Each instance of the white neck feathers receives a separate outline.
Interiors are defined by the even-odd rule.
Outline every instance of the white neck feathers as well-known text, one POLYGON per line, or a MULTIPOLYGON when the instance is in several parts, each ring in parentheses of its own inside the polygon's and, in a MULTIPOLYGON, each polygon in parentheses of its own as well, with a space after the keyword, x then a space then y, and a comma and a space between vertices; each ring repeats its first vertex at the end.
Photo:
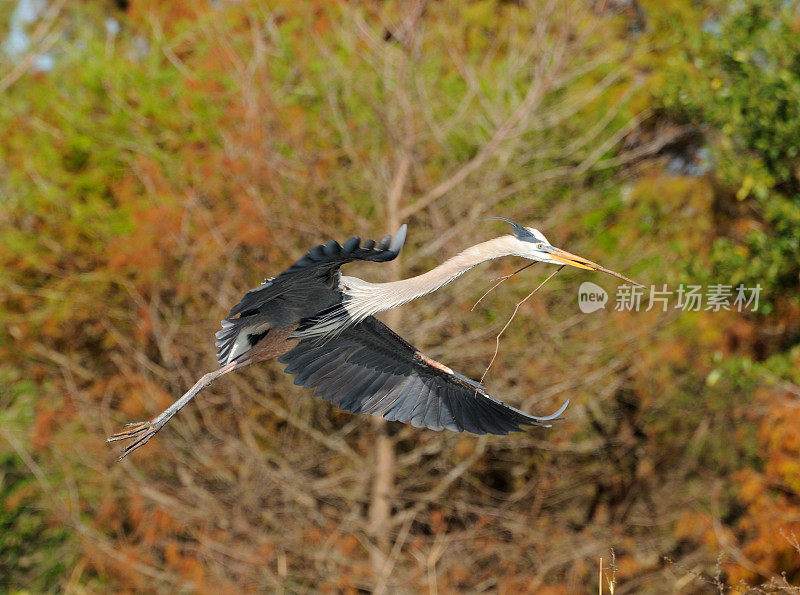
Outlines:
POLYGON ((356 321, 362 320, 370 315, 396 307, 433 292, 451 282, 470 269, 483 262, 509 255, 519 255, 520 241, 515 237, 507 235, 484 242, 468 248, 428 272, 408 279, 383 283, 372 283, 352 277, 345 277, 345 306, 352 318, 356 321))

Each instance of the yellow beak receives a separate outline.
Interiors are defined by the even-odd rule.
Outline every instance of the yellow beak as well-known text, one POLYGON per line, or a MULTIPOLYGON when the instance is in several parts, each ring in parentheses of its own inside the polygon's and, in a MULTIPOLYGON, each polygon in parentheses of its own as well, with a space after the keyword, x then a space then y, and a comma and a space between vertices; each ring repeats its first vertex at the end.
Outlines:
POLYGON ((547 251, 551 258, 566 265, 574 266, 583 269, 601 271, 621 279, 633 285, 640 287, 644 286, 618 273, 603 267, 593 262, 581 257, 555 247, 549 247, 547 251))

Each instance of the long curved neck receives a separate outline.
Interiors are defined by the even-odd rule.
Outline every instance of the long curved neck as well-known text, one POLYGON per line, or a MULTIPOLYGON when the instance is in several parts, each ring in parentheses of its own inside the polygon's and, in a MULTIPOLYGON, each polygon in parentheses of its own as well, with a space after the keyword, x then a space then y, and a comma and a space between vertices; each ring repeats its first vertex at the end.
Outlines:
POLYGON ((470 247, 431 270, 423 274, 403 280, 381 283, 372 283, 354 278, 345 278, 345 294, 348 298, 346 307, 352 317, 361 320, 372 314, 399 306, 433 292, 454 280, 473 267, 483 262, 517 253, 518 241, 512 236, 503 236, 470 247))

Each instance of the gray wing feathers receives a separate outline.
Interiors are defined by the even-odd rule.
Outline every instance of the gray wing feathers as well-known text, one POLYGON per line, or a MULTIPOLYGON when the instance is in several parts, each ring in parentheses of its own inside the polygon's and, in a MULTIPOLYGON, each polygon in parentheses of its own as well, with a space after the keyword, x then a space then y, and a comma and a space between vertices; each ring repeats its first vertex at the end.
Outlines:
POLYGON ((221 322, 222 329, 216 333, 216 340, 215 345, 217 348, 217 358, 221 365, 227 361, 239 331, 235 322, 227 319, 221 322))
POLYGON ((542 417, 532 416, 507 405, 487 394, 481 385, 457 373, 429 364, 416 349, 374 317, 370 317, 325 342, 308 339, 303 340, 291 351, 277 358, 286 365, 285 372, 296 375, 295 383, 314 390, 317 395, 351 412, 379 415, 385 418, 435 430, 468 431, 477 434, 506 434, 526 426, 546 426, 563 412, 568 402, 553 415, 542 417))
POLYGON ((397 257, 405 241, 407 227, 404 223, 394 237, 387 235, 378 244, 373 240, 368 240, 361 245, 359 236, 351 238, 342 245, 332 240, 314 247, 287 269, 274 278, 266 281, 262 285, 247 292, 240 302, 232 308, 227 318, 231 318, 239 314, 246 315, 286 291, 285 283, 301 275, 315 281, 329 282, 331 276, 342 265, 355 260, 382 262, 390 261, 397 257))
POLYGON ((352 237, 341 245, 333 240, 314 247, 287 269, 274 278, 265 280, 260 286, 247 292, 238 304, 232 308, 216 335, 217 358, 221 366, 229 361, 235 343, 240 337, 240 333, 247 325, 245 319, 265 311, 276 305, 276 300, 282 300, 281 304, 289 306, 299 319, 317 314, 321 310, 339 301, 338 292, 338 270, 342 265, 355 260, 385 262, 396 258, 403 246, 408 228, 403 224, 394 236, 387 235, 377 243, 371 239, 362 244, 359 237, 352 237))

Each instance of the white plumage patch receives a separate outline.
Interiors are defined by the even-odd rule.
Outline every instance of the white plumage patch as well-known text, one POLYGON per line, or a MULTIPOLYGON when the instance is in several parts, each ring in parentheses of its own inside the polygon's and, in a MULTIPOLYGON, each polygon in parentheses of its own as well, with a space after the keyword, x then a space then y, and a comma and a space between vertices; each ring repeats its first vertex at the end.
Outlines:
POLYGON ((236 334, 229 353, 226 359, 225 364, 229 363, 244 354, 252 348, 251 336, 257 336, 262 334, 270 328, 269 322, 262 322, 257 324, 243 325, 236 334))
POLYGON ((251 348, 250 342, 247 338, 247 333, 240 331, 234 341, 227 359, 226 364, 237 358, 239 356, 243 354, 251 348))

